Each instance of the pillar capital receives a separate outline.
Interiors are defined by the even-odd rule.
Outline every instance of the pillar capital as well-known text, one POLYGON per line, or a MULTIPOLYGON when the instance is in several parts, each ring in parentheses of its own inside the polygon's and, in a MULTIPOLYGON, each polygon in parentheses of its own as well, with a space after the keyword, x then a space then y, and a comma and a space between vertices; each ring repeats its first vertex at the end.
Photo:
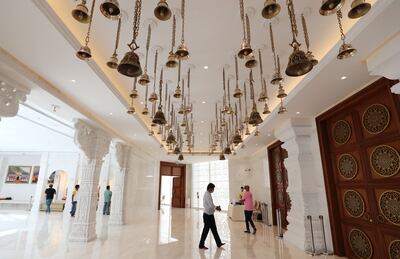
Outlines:
POLYGON ((131 148, 130 146, 122 142, 117 141, 116 143, 115 141, 115 155, 117 163, 120 168, 120 169, 124 169, 128 167, 128 161, 131 148))
POLYGON ((0 117, 13 117, 17 115, 19 108, 20 103, 26 101, 26 96, 29 94, 30 90, 8 79, 1 75, 0 76, 0 117))

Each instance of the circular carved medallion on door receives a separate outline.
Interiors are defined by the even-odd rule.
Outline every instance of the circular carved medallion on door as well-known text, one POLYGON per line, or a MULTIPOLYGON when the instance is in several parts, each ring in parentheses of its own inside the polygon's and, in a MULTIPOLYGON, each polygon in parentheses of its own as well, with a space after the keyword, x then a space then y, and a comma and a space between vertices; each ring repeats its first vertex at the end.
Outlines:
POLYGON ((379 104, 374 104, 370 106, 369 106, 364 113, 362 119, 363 127, 371 134, 378 134, 382 132, 386 129, 389 124, 390 120, 390 115, 389 111, 385 105, 379 104))
POLYGON ((347 212, 353 217, 358 218, 362 216, 364 214, 365 210, 365 206, 364 201, 361 195, 356 191, 352 190, 349 190, 344 193, 343 203, 344 201, 344 206, 347 212))
POLYGON ((339 157, 338 162, 338 168, 340 175, 346 179, 352 179, 357 175, 358 169, 358 165, 356 159, 350 154, 343 154, 339 157))
POLYGON ((360 258, 364 259, 368 259, 372 257, 373 253, 373 248, 370 240, 366 234, 362 231, 358 229, 352 229, 350 232, 348 237, 350 246, 354 254, 360 258))
POLYGON ((392 190, 390 190, 382 193, 379 199, 379 207, 381 212, 386 219, 393 224, 398 225, 400 226, 400 192, 392 190))
POLYGON ((390 259, 400 259, 400 240, 393 240, 389 245, 389 255, 390 259))
POLYGON ((351 135, 351 128, 348 122, 344 120, 340 120, 336 122, 333 127, 333 136, 334 140, 336 143, 341 145, 344 144, 350 139, 351 135))
POLYGON ((395 175, 399 172, 400 168, 400 156, 397 150, 391 146, 385 145, 380 145, 375 148, 372 152, 370 158, 370 162, 371 166, 375 173, 379 174, 381 176, 386 177, 390 177, 395 175))

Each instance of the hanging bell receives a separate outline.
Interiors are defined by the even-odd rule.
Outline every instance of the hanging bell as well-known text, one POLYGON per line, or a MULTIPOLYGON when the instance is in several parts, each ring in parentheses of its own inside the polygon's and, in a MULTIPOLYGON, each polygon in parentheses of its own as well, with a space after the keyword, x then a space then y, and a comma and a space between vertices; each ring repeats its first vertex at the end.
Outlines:
POLYGON ((254 136, 259 136, 260 135, 260 131, 258 129, 257 127, 254 133, 254 136))
POLYGON ((151 93, 148 99, 148 101, 153 103, 157 101, 158 99, 158 97, 156 93, 154 92, 152 93, 151 93))
POLYGON ((284 98, 288 95, 285 93, 284 87, 283 89, 282 85, 280 85, 278 91, 277 97, 280 98, 284 98))
POLYGON ((180 161, 184 160, 184 158, 182 154, 183 153, 179 154, 178 159, 180 161))
POLYGON ((246 126, 246 130, 245 135, 248 135, 246 136, 250 135, 250 133, 249 129, 248 124, 246 126))
POLYGON ((257 59, 256 61, 255 57, 253 53, 248 54, 250 55, 245 56, 245 61, 246 59, 245 66, 245 67, 249 68, 253 68, 256 67, 257 63, 257 59))
POLYGON ((129 96, 130 98, 135 99, 138 97, 138 91, 136 89, 132 89, 129 96))
POLYGON ((126 113, 131 115, 136 113, 134 112, 136 112, 134 107, 132 106, 131 105, 127 111, 128 112, 126 113))
POLYGON ((163 112, 162 111, 161 107, 159 107, 157 112, 156 112, 152 121, 154 123, 158 125, 162 125, 166 124, 166 120, 163 112))
POLYGON ((270 114, 271 112, 267 103, 267 101, 264 106, 263 114, 270 114))
POLYGON ((181 151, 179 147, 180 146, 176 146, 173 152, 173 153, 177 155, 180 154, 181 151))
POLYGON ((267 96, 265 91, 263 89, 260 93, 258 100, 258 102, 265 102, 268 98, 268 96, 267 96))
POLYGON ((224 152, 224 154, 229 155, 232 153, 230 146, 226 146, 228 147, 225 147, 224 152))
POLYGON ((306 54, 306 56, 310 62, 311 62, 313 66, 316 66, 318 64, 318 60, 316 59, 315 58, 311 51, 308 51, 306 54))
POLYGON ((185 107, 185 113, 191 113, 192 111, 192 107, 193 106, 189 105, 185 107))
POLYGON ((176 139, 172 131, 173 130, 170 130, 166 141, 168 144, 172 144, 176 143, 176 139))
POLYGON ((178 62, 175 54, 171 51, 169 54, 168 59, 166 63, 166 66, 169 68, 174 68, 178 66, 178 62))
POLYGON ((187 120, 184 118, 181 123, 180 126, 182 127, 186 127, 187 125, 187 120))
POLYGON ((278 111, 278 114, 283 114, 287 112, 287 111, 286 107, 282 106, 281 106, 278 111))
POLYGON ((219 160, 222 160, 220 161, 225 160, 225 157, 223 153, 220 153, 219 158, 219 160))
POLYGON ((281 9, 280 5, 275 1, 277 0, 266 0, 264 4, 264 6, 262 10, 262 16, 266 19, 271 19, 279 14, 279 13, 281 9))
POLYGON ((183 104, 182 103, 178 111, 178 114, 184 114, 185 112, 185 108, 183 104))
POLYGON ((256 126, 262 123, 263 121, 255 106, 253 106, 252 112, 251 112, 249 120, 249 124, 252 124, 250 125, 256 126))
POLYGON ((149 107, 145 106, 142 111, 143 116, 144 115, 148 115, 149 113, 148 108, 149 107))
POLYGON ((106 63, 108 67, 112 69, 116 69, 118 66, 118 60, 117 55, 115 52, 110 58, 108 62, 106 63))
POLYGON ((333 14, 334 14, 339 10, 341 9, 344 4, 345 0, 323 0, 320 8, 319 11, 320 14, 326 16, 333 14))
POLYGON ((234 91, 233 96, 235 98, 240 98, 243 94, 240 88, 236 87, 234 91))
POLYGON ((186 43, 181 43, 178 47, 175 53, 177 58, 180 60, 185 60, 189 58, 189 53, 187 48, 185 44, 186 43))
POLYGON ((145 71, 140 77, 138 81, 139 84, 145 86, 149 84, 150 83, 150 79, 149 76, 146 71, 145 71))
POLYGON ((241 47, 238 53, 238 57, 241 59, 243 59, 251 53, 253 52, 253 51, 251 47, 247 42, 243 41, 241 45, 241 47))
POLYGON ((76 52, 76 56, 80 59, 82 60, 86 60, 92 57, 90 48, 87 46, 81 46, 81 48, 76 52))
POLYGON ((365 0, 353 0, 352 4, 351 5, 351 9, 348 14, 348 17, 352 19, 356 19, 361 17, 368 13, 371 8, 371 4, 370 3, 366 3, 365 0))
POLYGON ((236 131, 235 136, 234 134, 232 142, 236 145, 238 145, 238 144, 243 142, 242 138, 238 131, 236 131))
POLYGON ((142 73, 142 67, 141 69, 139 58, 137 54, 132 51, 128 51, 124 56, 117 68, 118 72, 122 74, 123 75, 130 77, 137 77, 141 75, 142 73))
POLYGON ((82 23, 86 24, 89 23, 90 18, 89 14, 88 9, 85 4, 86 4, 86 1, 82 1, 82 3, 77 5, 75 9, 72 10, 72 15, 74 19, 81 23, 82 23))
POLYGON ((301 76, 307 73, 312 70, 313 66, 311 61, 309 60, 304 52, 299 49, 299 44, 295 42, 292 45, 294 49, 293 48, 293 52, 289 57, 289 61, 285 73, 289 76, 298 77, 296 76, 301 76))
POLYGON ((173 97, 178 99, 181 98, 181 90, 179 85, 178 85, 173 95, 173 97))
POLYGON ((166 0, 160 0, 157 5, 157 6, 154 10, 154 14, 156 18, 162 21, 164 21, 168 20, 171 16, 171 11, 167 4, 166 0))
POLYGON ((225 113, 229 115, 233 113, 233 110, 231 106, 226 106, 225 109, 225 113))
POLYGON ((100 6, 100 10, 103 15, 107 18, 114 20, 118 20, 120 18, 121 12, 120 7, 119 9, 119 4, 117 0, 105 0, 100 6))
POLYGON ((150 130, 148 135, 150 136, 154 136, 154 131, 152 130, 150 130))
POLYGON ((340 48, 339 50, 339 54, 337 55, 337 59, 341 60, 344 59, 349 58, 353 56, 357 53, 357 50, 354 48, 353 48, 351 44, 349 44, 343 43, 340 48))
POLYGON ((275 85, 280 84, 283 80, 283 78, 279 71, 276 70, 273 75, 272 77, 271 84, 275 85))

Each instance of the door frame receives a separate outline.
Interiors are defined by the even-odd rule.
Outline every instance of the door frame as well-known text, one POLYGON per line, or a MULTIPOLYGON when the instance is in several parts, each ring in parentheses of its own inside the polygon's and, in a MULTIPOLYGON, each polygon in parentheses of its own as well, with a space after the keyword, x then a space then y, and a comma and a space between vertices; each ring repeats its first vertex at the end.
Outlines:
POLYGON ((177 168, 178 166, 181 170, 181 177, 180 175, 182 187, 181 192, 181 197, 183 197, 181 200, 180 208, 185 208, 186 194, 186 164, 176 164, 176 163, 160 161, 159 185, 158 198, 158 210, 160 210, 161 196, 161 192, 162 176, 174 176, 172 172, 172 168, 177 168), (161 171, 162 166, 170 167, 171 168, 170 173, 166 173, 161 171))

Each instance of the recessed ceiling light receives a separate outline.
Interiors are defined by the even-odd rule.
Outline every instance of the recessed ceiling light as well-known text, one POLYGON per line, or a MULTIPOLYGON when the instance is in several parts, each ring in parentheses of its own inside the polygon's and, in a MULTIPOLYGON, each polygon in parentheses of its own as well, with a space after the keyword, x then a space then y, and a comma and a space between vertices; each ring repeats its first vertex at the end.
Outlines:
POLYGON ((268 133, 267 135, 268 137, 272 135, 268 133))
POLYGON ((76 80, 74 79, 71 80, 72 83, 76 83, 76 80))
POLYGON ((114 114, 110 112, 109 115, 112 116, 114 114))
POLYGON ((296 114, 300 114, 299 110, 298 112, 297 110, 296 114))
POLYGON ((209 67, 207 66, 202 67, 207 70, 209 67))
POLYGON ((204 123, 204 121, 201 121, 201 123, 204 123))
POLYGON ((341 79, 341 80, 345 80, 347 77, 346 76, 342 76, 341 79))
POLYGON ((258 143, 254 144, 257 146, 258 146, 258 143))
POLYGON ((139 102, 142 104, 143 104, 143 101, 139 102))

